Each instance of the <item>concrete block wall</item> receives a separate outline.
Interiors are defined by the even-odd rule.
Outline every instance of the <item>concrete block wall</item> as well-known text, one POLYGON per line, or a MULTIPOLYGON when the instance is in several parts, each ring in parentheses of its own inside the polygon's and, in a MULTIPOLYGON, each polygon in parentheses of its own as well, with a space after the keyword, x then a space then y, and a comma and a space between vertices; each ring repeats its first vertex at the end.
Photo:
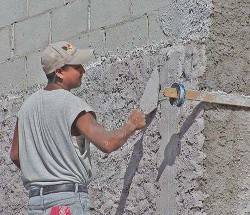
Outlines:
POLYGON ((6 27, 1 29, 0 32, 1 48, 3 50, 0 55, 0 60, 1 62, 3 61, 7 61, 5 60, 10 59, 11 55, 11 30, 10 26, 8 26, 6 27))
MULTIPOLYGON (((142 1, 130 1, 132 0, 118 1, 75 0, 67 1, 63 0, 49 1, 23 0, 21 1, 10 0, 5 2, 1 5, 0 24, 1 53, 0 56, 0 71, 10 61, 18 61, 18 58, 24 58, 26 67, 23 72, 27 75, 24 77, 27 88, 38 83, 33 83, 27 80, 29 71, 35 67, 39 59, 29 58, 37 53, 37 57, 49 43, 61 40, 66 40, 73 42, 81 48, 86 46, 94 48, 96 58, 103 56, 126 52, 138 47, 161 41, 174 40, 165 33, 168 31, 173 32, 173 23, 168 24, 169 29, 162 28, 168 20, 163 18, 168 11, 174 11, 173 8, 184 7, 187 1, 182 1, 178 4, 171 1, 142 1), (35 65, 30 65, 33 60, 35 65)), ((38 80, 43 84, 46 80, 41 78, 41 67, 33 73, 34 81, 36 74, 38 80)), ((8 94, 9 91, 12 90, 12 86, 8 85, 2 87, 2 93, 8 94)), ((208 12, 210 8, 203 5, 204 11, 208 12)), ((16 79, 15 73, 10 73, 12 79, 16 79)), ((23 88, 17 87, 15 89, 21 90, 23 88)), ((190 4, 185 7, 193 7, 190 4)), ((205 21, 209 18, 203 17, 205 21)), ((200 40, 197 36, 195 40, 200 40)), ((202 25, 203 19, 200 19, 202 25)), ((15 70, 19 70, 16 66, 15 70)))

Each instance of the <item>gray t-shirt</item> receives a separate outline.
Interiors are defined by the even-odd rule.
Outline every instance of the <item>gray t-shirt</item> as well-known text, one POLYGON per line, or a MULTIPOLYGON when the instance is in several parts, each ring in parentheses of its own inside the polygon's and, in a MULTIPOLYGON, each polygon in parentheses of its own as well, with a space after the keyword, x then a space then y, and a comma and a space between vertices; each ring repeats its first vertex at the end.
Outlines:
POLYGON ((68 91, 61 89, 51 91, 39 90, 27 99, 22 106, 18 114, 19 151, 19 155, 21 168, 22 178, 24 186, 28 190, 31 185, 40 185, 40 186, 65 183, 79 183, 88 184, 91 178, 90 148, 88 140, 83 140, 83 144, 76 143, 76 138, 71 135, 71 126, 78 115, 82 112, 93 112, 92 108, 83 100, 68 91))

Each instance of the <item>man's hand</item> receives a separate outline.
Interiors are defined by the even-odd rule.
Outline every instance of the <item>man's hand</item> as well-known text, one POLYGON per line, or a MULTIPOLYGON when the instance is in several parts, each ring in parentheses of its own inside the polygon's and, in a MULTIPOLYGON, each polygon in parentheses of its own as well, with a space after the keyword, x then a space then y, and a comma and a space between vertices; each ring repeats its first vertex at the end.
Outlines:
POLYGON ((136 130, 142 129, 146 124, 146 122, 145 115, 138 109, 134 109, 136 110, 133 110, 129 118, 128 122, 130 122, 134 125, 136 130))

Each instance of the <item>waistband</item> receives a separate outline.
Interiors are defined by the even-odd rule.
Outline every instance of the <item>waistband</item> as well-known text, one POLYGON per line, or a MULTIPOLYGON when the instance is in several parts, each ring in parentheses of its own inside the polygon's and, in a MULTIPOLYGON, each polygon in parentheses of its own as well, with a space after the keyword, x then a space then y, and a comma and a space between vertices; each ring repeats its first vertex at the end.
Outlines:
POLYGON ((36 196, 46 195, 49 194, 61 192, 76 192, 74 193, 80 192, 84 192, 88 193, 87 185, 80 184, 76 183, 77 184, 60 184, 56 185, 38 186, 31 186, 31 188, 29 192, 29 198, 36 196))

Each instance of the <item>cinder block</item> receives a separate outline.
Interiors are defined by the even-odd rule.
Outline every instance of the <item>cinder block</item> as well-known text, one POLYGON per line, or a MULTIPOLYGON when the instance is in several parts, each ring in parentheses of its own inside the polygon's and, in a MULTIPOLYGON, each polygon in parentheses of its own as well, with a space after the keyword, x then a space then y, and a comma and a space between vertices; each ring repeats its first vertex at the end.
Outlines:
POLYGON ((90 48, 94 49, 95 56, 99 56, 103 55, 105 51, 104 46, 105 48, 105 35, 104 30, 99 30, 101 31, 97 31, 82 35, 81 37, 78 37, 71 40, 69 41, 77 47, 80 48, 90 48))
POLYGON ((50 28, 50 17, 49 13, 47 13, 42 15, 28 19, 22 22, 16 24, 15 29, 15 55, 19 56, 29 52, 36 51, 40 49, 42 49, 47 46, 49 42, 50 28))
POLYGON ((67 5, 64 7, 57 9, 52 12, 52 41, 55 42, 55 41, 64 40, 65 38, 69 38, 73 37, 86 30, 87 30, 88 22, 88 1, 86 0, 82 0, 84 1, 77 1, 67 5))
POLYGON ((5 61, 11 57, 11 50, 10 33, 10 27, 6 27, 0 30, 0 41, 1 47, 0 58, 0 62, 4 62, 5 61))
POLYGON ((108 0, 110 1, 102 0, 92 0, 91 3, 91 18, 90 16, 91 22, 91 29, 94 29, 110 25, 121 22, 121 21, 129 19, 130 15, 130 1, 128 0, 108 0))
POLYGON ((26 0, 3 0, 1 1, 0 10, 0 27, 11 24, 11 23, 16 22, 25 18, 26 14, 26 0))
POLYGON ((25 71, 25 62, 24 58, 18 58, 13 61, 8 61, 4 63, 0 64, 0 92, 3 94, 8 94, 8 92, 13 91, 19 91, 25 89, 25 80, 26 76, 25 71))
POLYGON ((48 0, 42 0, 44 1, 38 0, 29 0, 28 3, 28 14, 29 16, 33 16, 35 15, 43 12, 60 6, 64 4, 63 0, 52 0, 54 1, 48 0))
POLYGON ((153 0, 155 1, 149 0, 131 0, 131 11, 133 16, 135 16, 146 13, 168 6, 172 1, 173 0, 153 0))
POLYGON ((149 43, 165 41, 169 38, 165 35, 165 34, 160 26, 159 20, 159 16, 160 15, 156 14, 154 15, 149 16, 148 21, 149 19, 149 43))
POLYGON ((37 52, 29 54, 27 57, 27 86, 28 88, 39 84, 47 83, 47 79, 45 74, 42 69, 41 60, 42 50, 41 52, 37 52))
POLYGON ((107 29, 106 36, 106 40, 105 51, 113 53, 122 52, 134 49, 136 47, 140 47, 147 44, 148 38, 148 24, 147 17, 142 17, 142 18, 134 20, 134 21, 124 23, 123 25, 116 26, 109 29, 107 29))

